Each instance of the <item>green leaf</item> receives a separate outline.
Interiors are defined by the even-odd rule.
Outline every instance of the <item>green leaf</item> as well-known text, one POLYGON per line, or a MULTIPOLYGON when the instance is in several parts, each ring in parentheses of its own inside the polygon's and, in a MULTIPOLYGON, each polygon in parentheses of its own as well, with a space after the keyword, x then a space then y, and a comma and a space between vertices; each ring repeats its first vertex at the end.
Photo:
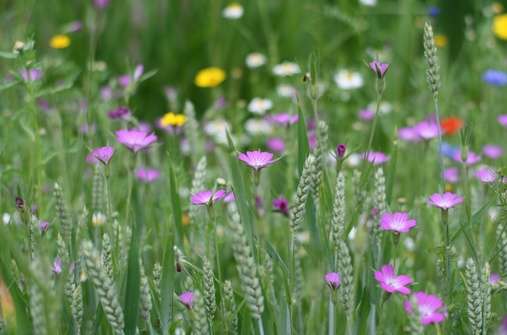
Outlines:
POLYGON ((162 269, 162 275, 160 285, 161 299, 160 316, 161 328, 164 335, 169 333, 169 327, 172 316, 173 296, 174 286, 173 288, 174 278, 174 235, 171 233, 163 240, 167 240, 165 243, 165 248, 162 269))
POLYGON ((13 59, 17 58, 17 54, 10 52, 0 51, 0 58, 9 59, 13 59))
POLYGON ((176 181, 173 168, 170 165, 169 169, 170 187, 170 193, 172 212, 173 216, 174 224, 176 228, 177 236, 177 240, 183 241, 182 217, 179 195, 177 191, 176 181))

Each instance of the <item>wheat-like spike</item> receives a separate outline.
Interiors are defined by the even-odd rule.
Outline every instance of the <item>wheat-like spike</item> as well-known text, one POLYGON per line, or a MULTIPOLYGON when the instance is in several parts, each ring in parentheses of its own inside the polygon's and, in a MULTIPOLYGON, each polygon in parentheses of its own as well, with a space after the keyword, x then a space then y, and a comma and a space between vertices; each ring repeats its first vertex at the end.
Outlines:
POLYGON ((342 239, 344 234, 345 228, 345 179, 343 173, 339 171, 336 182, 336 187, 335 196, 333 204, 333 209, 331 219, 331 240, 335 249, 338 245, 338 241, 342 239))
POLYGON ((86 264, 88 274, 94 285, 105 314, 115 334, 119 335, 124 333, 124 315, 119 303, 116 288, 111 278, 107 274, 102 265, 100 255, 93 245, 91 241, 84 241, 82 244, 82 250, 86 264))
POLYGON ((483 299, 482 286, 480 274, 473 259, 468 259, 466 263, 465 273, 467 293, 467 312, 471 333, 474 335, 482 335, 483 319, 483 315, 482 311, 483 305, 483 299))
POLYGON ((424 54, 427 64, 427 68, 426 72, 427 78, 428 83, 433 93, 434 99, 437 99, 440 85, 439 65, 438 61, 437 50, 434 40, 434 36, 432 27, 430 23, 426 22, 424 28, 424 54))
POLYGON ((201 335, 209 335, 209 331, 208 320, 206 316, 205 302, 201 295, 199 291, 194 291, 194 301, 192 306, 193 314, 192 330, 192 334, 201 335))
POLYGON ((78 283, 74 283, 74 288, 72 296, 71 305, 71 309, 73 318, 75 323, 75 327, 78 335, 79 334, 80 334, 81 325, 83 317, 83 303, 81 285, 78 283))
POLYGON ((291 220, 290 225, 294 235, 298 233, 301 230, 301 226, 304 219, 307 196, 311 193, 313 182, 312 182, 314 174, 315 162, 315 157, 310 154, 307 158, 305 162, 299 182, 296 190, 296 194, 295 203, 290 212, 291 220))
POLYGON ((111 239, 110 238, 108 233, 104 233, 102 243, 102 254, 101 252, 102 262, 105 270, 109 278, 114 278, 113 263, 112 253, 113 254, 112 248, 113 248, 111 239))
POLYGON ((224 293, 224 301, 223 299, 224 304, 225 314, 224 316, 226 328, 226 334, 238 334, 238 320, 236 310, 236 305, 234 299, 234 292, 232 287, 232 283, 230 281, 226 280, 223 287, 224 293))
POLYGON ((152 274, 153 278, 155 293, 155 295, 156 299, 160 299, 160 285, 162 274, 162 268, 160 264, 158 262, 154 264, 154 265, 152 274))
POLYGON ((339 289, 342 302, 346 311, 346 315, 348 319, 352 318, 353 313, 354 309, 354 285, 353 270, 352 261, 349 248, 345 241, 340 240, 337 247, 336 252, 337 265, 338 271, 341 276, 341 284, 339 289))
POLYGON ((260 319, 264 308, 264 299, 257 273, 257 265, 252 255, 251 248, 245 235, 244 229, 241 223, 240 216, 234 203, 229 204, 229 210, 231 218, 230 221, 230 227, 232 232, 233 246, 233 254, 236 261, 242 288, 244 292, 247 304, 254 319, 260 319))
POLYGON ((140 268, 140 302, 141 310, 140 315, 148 325, 150 321, 150 315, 152 308, 152 303, 148 278, 145 273, 144 267, 141 261, 140 268))
POLYGON ((328 142, 328 125, 323 121, 319 121, 317 125, 317 146, 315 150, 315 158, 312 182, 312 192, 313 198, 317 207, 319 203, 319 196, 320 186, 321 182, 325 156, 327 152, 328 142))
POLYGON ((497 228, 497 234, 498 238, 497 243, 499 251, 498 256, 499 254, 499 258, 500 268, 503 276, 507 276, 507 229, 504 225, 500 224, 497 228))
POLYGON ((92 222, 95 225, 100 225, 105 223, 106 217, 104 213, 105 195, 104 179, 101 170, 101 164, 96 164, 94 170, 92 185, 92 222))
POLYGON ((206 310, 209 320, 213 320, 215 315, 216 309, 216 304, 214 280, 214 276, 212 267, 208 259, 205 256, 203 259, 203 271, 204 279, 203 277, 204 289, 204 298, 206 310))
POLYGON ((56 208, 61 227, 61 231, 63 238, 66 243, 70 243, 71 230, 72 232, 71 220, 69 216, 66 208, 62 190, 61 186, 57 183, 55 183, 53 192, 55 200, 56 208))
MULTIPOLYGON (((44 335, 48 333, 47 324, 46 314, 44 306, 46 305, 44 297, 41 288, 37 286, 35 282, 34 282, 29 285, 29 299, 30 311, 32 318, 33 334, 40 335, 44 335)), ((42 277, 43 271, 43 266, 39 257, 34 257, 32 261, 31 268, 33 276, 38 278, 39 282, 43 283, 44 281, 42 277)))
POLYGON ((385 179, 383 170, 380 166, 375 172, 374 179, 374 206, 377 210, 377 214, 371 227, 373 235, 377 243, 380 243, 381 232, 378 224, 378 220, 387 210, 386 196, 385 179))
POLYGON ((293 295, 292 299, 294 304, 300 303, 301 300, 304 283, 303 284, 304 279, 302 266, 301 261, 301 257, 297 251, 294 258, 294 286, 293 295))
POLYGON ((489 281, 490 279, 490 267, 489 263, 486 263, 481 274, 482 293, 483 309, 483 333, 485 334, 488 328, 488 324, 491 318, 491 285, 489 281))

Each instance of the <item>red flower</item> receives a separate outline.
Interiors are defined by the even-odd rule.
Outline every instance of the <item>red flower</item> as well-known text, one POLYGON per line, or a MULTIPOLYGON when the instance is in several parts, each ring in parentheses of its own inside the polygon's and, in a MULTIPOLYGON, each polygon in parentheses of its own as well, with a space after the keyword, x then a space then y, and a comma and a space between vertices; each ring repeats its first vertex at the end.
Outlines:
POLYGON ((441 127, 444 135, 452 135, 457 133, 462 127, 464 123, 463 120, 457 117, 449 117, 441 120, 441 127))

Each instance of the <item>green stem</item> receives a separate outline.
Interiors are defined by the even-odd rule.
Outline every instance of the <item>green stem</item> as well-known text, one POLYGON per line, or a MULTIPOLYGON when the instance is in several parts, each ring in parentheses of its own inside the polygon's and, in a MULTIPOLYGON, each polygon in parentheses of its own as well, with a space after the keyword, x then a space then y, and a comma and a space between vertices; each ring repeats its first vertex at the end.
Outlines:
POLYGON ((435 95, 434 98, 434 105, 436 122, 438 126, 439 131, 438 132, 438 144, 437 153, 439 165, 439 186, 441 193, 444 189, 443 170, 443 158, 441 152, 440 153, 442 146, 442 133, 440 125, 440 109, 437 95, 435 95))
POLYGON ((257 319, 258 324, 259 332, 260 335, 264 335, 264 329, 263 325, 262 318, 258 318, 260 319, 257 319))
POLYGON ((377 79, 376 84, 376 89, 377 95, 375 112, 373 121, 372 126, 370 130, 370 132, 367 149, 367 153, 371 150, 375 133, 378 121, 378 116, 380 107, 380 103, 381 103, 384 90, 385 84, 383 79, 377 79), (381 84, 378 83, 380 82, 381 84))
POLYGON ((329 335, 333 335, 336 334, 335 327, 335 311, 332 294, 331 293, 329 298, 328 313, 328 333, 329 335))

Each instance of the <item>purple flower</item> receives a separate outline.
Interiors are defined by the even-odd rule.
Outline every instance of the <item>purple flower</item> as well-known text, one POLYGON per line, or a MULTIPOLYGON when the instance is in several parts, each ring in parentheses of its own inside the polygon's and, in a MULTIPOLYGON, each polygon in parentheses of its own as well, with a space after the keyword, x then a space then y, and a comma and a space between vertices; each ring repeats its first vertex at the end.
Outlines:
POLYGON ((224 197, 223 196, 223 201, 226 203, 234 202, 236 198, 235 199, 235 195, 232 191, 227 193, 226 193, 224 197))
POLYGON ((413 280, 409 276, 403 275, 399 275, 399 276, 394 273, 394 269, 392 265, 388 264, 381 267, 380 271, 376 271, 374 275, 376 280, 378 281, 380 285, 383 290, 389 293, 393 293, 398 292, 404 295, 410 294, 410 289, 405 286, 412 284, 413 280))
POLYGON ((329 285, 329 287, 333 289, 337 289, 340 285, 341 280, 340 275, 339 273, 335 272, 329 272, 325 274, 324 278, 325 282, 329 285))
POLYGON ((62 259, 61 261, 60 257, 56 257, 53 263, 52 268, 53 273, 58 274, 60 274, 62 271, 62 259))
POLYGON ((507 127, 507 114, 502 114, 504 115, 499 115, 497 118, 497 120, 502 126, 507 127))
POLYGON ((108 112, 108 116, 109 118, 114 120, 117 119, 127 119, 130 117, 131 113, 128 107, 122 106, 120 106, 108 112))
POLYGON ((428 204, 434 207, 437 207, 442 209, 443 210, 447 210, 453 207, 462 203, 463 201, 463 197, 453 193, 449 192, 446 192, 442 194, 436 193, 432 195, 428 198, 428 204))
POLYGON ((483 183, 492 183, 496 181, 497 177, 497 173, 491 168, 487 166, 483 165, 482 165, 475 171, 474 175, 477 179, 483 183))
POLYGON ((428 15, 432 17, 435 17, 439 15, 441 11, 439 7, 435 6, 429 6, 428 9, 428 15))
POLYGON ((372 109, 368 108, 363 108, 365 109, 361 109, 358 113, 359 119, 361 119, 363 121, 371 121, 374 117, 375 113, 372 109))
POLYGON ((388 70, 390 66, 391 65, 387 63, 383 63, 377 60, 375 60, 369 63, 369 67, 373 72, 377 74, 378 79, 383 79, 388 70))
POLYGON ((101 87, 100 91, 100 95, 102 100, 107 102, 113 99, 113 90, 110 86, 106 85, 106 86, 101 87))
POLYGON ((315 131, 309 131, 307 135, 308 135, 308 144, 310 149, 313 150, 317 147, 317 135, 315 131))
POLYGON ((443 141, 440 147, 440 152, 442 156, 453 159, 452 158, 457 154, 455 153, 459 153, 459 148, 456 147, 448 143, 444 142, 443 141))
POLYGON ((502 320, 500 327, 499 327, 497 335, 507 335, 507 316, 505 316, 502 320))
POLYGON ((20 72, 21 77, 22 77, 25 82, 31 82, 39 80, 42 78, 42 70, 37 68, 32 68, 30 69, 22 69, 20 72))
POLYGON ((477 163, 481 160, 481 157, 475 153, 471 151, 470 150, 467 154, 466 160, 464 162, 463 159, 461 151, 459 151, 454 154, 453 158, 456 162, 463 163, 467 165, 473 165, 477 163))
POLYGON ((444 321, 447 315, 445 311, 445 307, 442 300, 438 296, 434 295, 427 294, 421 291, 413 294, 411 301, 405 301, 404 306, 405 311, 409 314, 413 313, 414 307, 417 309, 418 314, 421 324, 426 325, 434 323, 440 323, 444 321))
POLYGON ((151 183, 159 179, 160 175, 160 171, 156 169, 143 167, 141 167, 136 170, 135 174, 137 179, 143 182, 147 183, 151 183))
POLYGON ((338 158, 343 159, 345 155, 346 151, 347 148, 345 144, 338 144, 336 148, 336 154, 338 158))
POLYGON ((95 0, 93 1, 95 6, 100 9, 103 9, 109 5, 110 0, 95 0))
POLYGON ((72 33, 80 31, 82 29, 83 25, 81 21, 71 21, 67 26, 67 32, 72 33))
POLYGON ((267 140, 266 145, 268 149, 274 152, 279 153, 283 153, 285 150, 285 143, 283 139, 278 137, 274 137, 267 140))
POLYGON ((194 293, 190 291, 185 291, 178 296, 179 301, 189 309, 193 308, 192 307, 193 302, 194 298, 194 293))
POLYGON ((198 192, 191 196, 191 203, 194 205, 211 205, 215 202, 225 197, 225 191, 221 189, 219 189, 214 192, 210 190, 205 190, 198 192))
POLYGON ((499 158, 503 155, 503 151, 502 147, 495 145, 488 144, 483 147, 482 153, 487 157, 491 159, 495 160, 499 158))
POLYGON ((272 204, 275 212, 278 212, 288 217, 289 215, 289 205, 288 201, 285 197, 281 196, 280 197, 273 199, 272 204))
POLYGON ((417 130, 413 127, 404 127, 406 128, 402 128, 398 129, 398 135, 399 139, 400 139, 407 142, 419 142, 421 139, 417 130))
POLYGON ((119 85, 125 88, 129 86, 131 81, 130 75, 126 74, 118 77, 117 80, 119 85))
POLYGON ((484 72, 483 77, 482 76, 483 81, 490 85, 500 87, 502 87, 507 85, 507 74, 506 72, 492 69, 488 69, 488 70, 484 72))
POLYGON ((297 123, 299 119, 299 116, 297 115, 286 113, 278 113, 280 114, 276 114, 269 116, 266 117, 266 120, 272 123, 285 126, 291 125, 297 123))
POLYGON ((396 212, 392 213, 385 213, 381 216, 380 221, 380 229, 383 230, 393 231, 399 233, 404 233, 409 232, 412 228, 416 226, 416 220, 409 217, 408 213, 404 212, 396 212))
POLYGON ((105 146, 103 147, 99 147, 94 149, 90 152, 86 158, 86 161, 91 164, 96 164, 101 163, 105 165, 107 165, 112 157, 115 151, 114 147, 109 146, 105 146))
POLYGON ((459 180, 459 169, 455 167, 445 169, 442 173, 442 176, 445 181, 451 183, 457 183, 459 180))
POLYGON ((47 221, 41 221, 43 220, 40 221, 38 226, 40 231, 42 232, 40 233, 46 233, 49 228, 49 222, 47 221))
POLYGON ((237 158, 242 161, 247 165, 253 168, 257 171, 265 167, 274 163, 273 154, 268 152, 263 152, 259 150, 254 151, 248 151, 244 153, 240 153, 237 158))
POLYGON ((389 157, 385 153, 381 152, 370 151, 362 154, 362 160, 366 160, 374 165, 380 165, 385 163, 389 161, 389 157))
POLYGON ((500 282, 501 278, 500 274, 496 273, 491 273, 489 279, 489 281, 490 285, 495 286, 500 282))
POLYGON ((429 140, 438 137, 440 132, 440 128, 438 124, 435 122, 431 120, 425 120, 418 123, 414 126, 414 130, 415 130, 419 137, 425 140, 429 140))
POLYGON ((130 130, 127 129, 123 130, 118 130, 116 133, 116 137, 117 141, 132 151, 135 152, 149 148, 151 144, 157 141, 157 136, 152 133, 147 132, 139 130, 132 129, 130 130))

